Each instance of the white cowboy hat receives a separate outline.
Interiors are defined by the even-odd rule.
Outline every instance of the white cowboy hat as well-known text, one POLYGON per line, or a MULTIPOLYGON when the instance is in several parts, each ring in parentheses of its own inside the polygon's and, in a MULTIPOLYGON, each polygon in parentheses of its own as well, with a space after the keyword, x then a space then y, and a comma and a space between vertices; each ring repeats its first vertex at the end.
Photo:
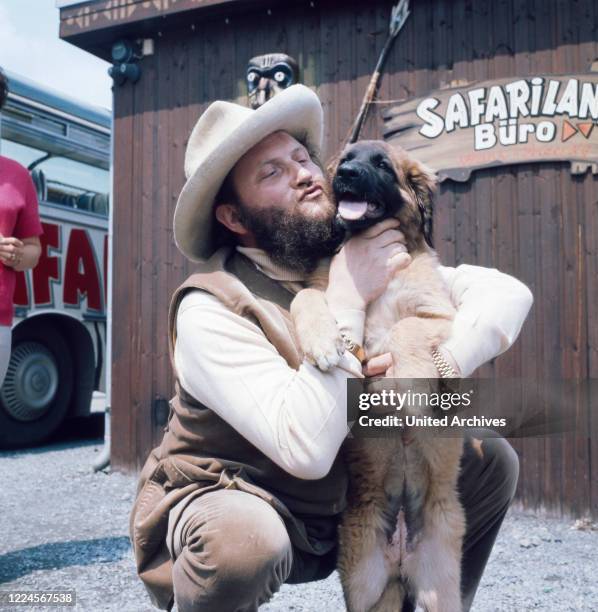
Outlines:
POLYGON ((215 250, 213 225, 215 221, 213 213, 214 200, 225 178, 236 163, 247 151, 271 133, 282 130, 287 132, 305 145, 312 155, 320 155, 322 137, 323 113, 321 104, 316 94, 304 85, 296 84, 284 90, 255 110, 229 102, 217 101, 211 104, 200 117, 192 131, 187 145, 185 157, 185 170, 186 182, 179 196, 174 215, 173 229, 175 242, 180 251, 190 260, 198 262, 207 260, 215 250))

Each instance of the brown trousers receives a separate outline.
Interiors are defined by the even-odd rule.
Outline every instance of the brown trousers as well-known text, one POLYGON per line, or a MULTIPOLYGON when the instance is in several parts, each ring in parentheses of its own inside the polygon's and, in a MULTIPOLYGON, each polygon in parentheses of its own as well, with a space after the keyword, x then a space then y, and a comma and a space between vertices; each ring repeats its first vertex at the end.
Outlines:
MULTIPOLYGON (((191 502, 176 521, 169 521, 167 544, 174 561, 173 576, 175 599, 179 612, 253 612, 286 582, 296 584, 326 578, 336 567, 336 550, 323 557, 307 554, 292 546, 282 519, 268 503, 255 496, 238 490, 225 489, 207 493, 191 502)), ((518 455, 504 438, 485 437, 488 433, 478 429, 477 434, 484 441, 479 445, 466 440, 458 489, 466 512, 467 526, 463 547, 462 578, 463 611, 469 610, 499 529, 515 492, 519 469, 518 455)), ((402 612, 412 612, 414 606, 407 601, 402 612)), ((169 517, 179 516, 174 508, 169 517)))

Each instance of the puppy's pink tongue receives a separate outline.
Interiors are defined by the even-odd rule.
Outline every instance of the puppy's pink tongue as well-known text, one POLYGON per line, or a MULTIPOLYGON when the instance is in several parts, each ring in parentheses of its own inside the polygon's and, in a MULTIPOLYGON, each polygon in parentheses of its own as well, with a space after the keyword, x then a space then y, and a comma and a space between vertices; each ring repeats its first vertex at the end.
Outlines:
POLYGON ((340 216, 344 219, 351 220, 355 220, 361 218, 365 213, 367 209, 367 202, 363 201, 340 201, 338 207, 338 212, 340 216))

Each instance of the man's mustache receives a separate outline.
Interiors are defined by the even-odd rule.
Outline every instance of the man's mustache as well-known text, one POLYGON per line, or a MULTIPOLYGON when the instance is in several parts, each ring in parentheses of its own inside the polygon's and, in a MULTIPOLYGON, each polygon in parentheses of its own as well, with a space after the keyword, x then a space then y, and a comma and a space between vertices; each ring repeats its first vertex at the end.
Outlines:
POLYGON ((330 184, 324 179, 317 179, 312 181, 308 187, 304 188, 298 198, 298 202, 302 202, 306 197, 318 189, 322 190, 322 194, 332 203, 332 192, 330 184))

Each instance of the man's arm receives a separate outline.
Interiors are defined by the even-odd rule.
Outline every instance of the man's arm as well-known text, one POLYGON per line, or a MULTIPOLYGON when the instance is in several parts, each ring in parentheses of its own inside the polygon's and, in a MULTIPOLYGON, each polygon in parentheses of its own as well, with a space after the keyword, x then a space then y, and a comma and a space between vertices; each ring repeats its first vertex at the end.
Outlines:
MULTIPOLYGON (((324 373, 304 360, 298 371, 290 368, 256 324, 230 311, 215 298, 201 291, 193 291, 183 298, 177 316, 177 340, 175 348, 175 361, 181 385, 195 398, 213 410, 279 466, 296 477, 318 480, 327 474, 348 431, 346 416, 346 378, 362 376, 361 363, 346 350, 338 366, 324 373)), ((365 306, 383 292, 395 270, 405 267, 410 262, 397 219, 386 219, 349 240, 331 260, 327 296, 328 305, 340 326, 354 342, 362 343, 365 306)))
POLYGON ((494 269, 464 264, 454 268, 441 266, 440 271, 450 290, 452 300, 458 310, 453 323, 451 336, 442 348, 454 362, 464 377, 471 375, 477 368, 504 352, 514 343, 528 314, 533 302, 532 293, 526 285, 511 276, 494 269))
POLYGON ((318 479, 327 474, 348 431, 346 416, 346 378, 361 376, 361 365, 355 357, 346 351, 337 367, 326 373, 305 362, 296 370, 290 367, 267 339, 261 329, 251 321, 230 311, 215 297, 201 291, 192 291, 183 298, 177 316, 177 339, 175 347, 175 363, 181 384, 187 392, 214 411, 280 467, 297 478, 318 479))

